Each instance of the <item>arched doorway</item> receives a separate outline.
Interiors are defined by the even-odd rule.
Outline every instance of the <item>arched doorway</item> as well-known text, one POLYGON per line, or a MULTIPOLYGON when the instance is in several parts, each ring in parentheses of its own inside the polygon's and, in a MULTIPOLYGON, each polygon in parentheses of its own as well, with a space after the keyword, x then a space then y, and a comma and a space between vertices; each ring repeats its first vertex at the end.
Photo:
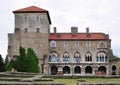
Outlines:
POLYGON ((56 75, 58 71, 58 68, 56 66, 52 66, 51 69, 51 75, 56 75))
POLYGON ((104 66, 100 66, 98 69, 99 75, 106 75, 106 67, 104 66))
POLYGON ((85 74, 92 74, 92 67, 91 66, 87 66, 85 69, 85 74))
POLYGON ((116 66, 114 64, 112 67, 112 75, 116 75, 116 66))
POLYGON ((80 74, 81 73, 81 69, 80 66, 76 66, 74 69, 74 73, 76 74, 80 74))
POLYGON ((63 73, 65 74, 69 74, 70 72, 70 67, 66 66, 64 67, 63 68, 63 73))

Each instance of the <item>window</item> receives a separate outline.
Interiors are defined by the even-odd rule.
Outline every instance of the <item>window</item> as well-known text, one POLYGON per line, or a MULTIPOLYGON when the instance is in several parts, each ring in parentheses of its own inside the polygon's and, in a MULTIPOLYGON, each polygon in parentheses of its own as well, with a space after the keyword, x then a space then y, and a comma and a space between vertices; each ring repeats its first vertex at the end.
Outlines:
POLYGON ((36 28, 36 33, 40 33, 40 28, 36 28))
POLYGON ((86 47, 91 47, 91 42, 86 42, 86 47))
POLYGON ((28 28, 25 28, 24 31, 26 33, 28 33, 28 28))
POLYGON ((77 47, 79 47, 79 42, 76 42, 75 45, 77 47))
POLYGON ((68 47, 68 43, 66 42, 64 42, 64 48, 68 47))
POLYGON ((49 57, 49 61, 52 62, 58 62, 59 60, 59 59, 56 52, 51 52, 53 53, 50 53, 49 57))
POLYGON ((79 63, 80 61, 80 56, 79 52, 76 52, 74 55, 74 61, 75 63, 79 63))
POLYGON ((56 41, 51 41, 50 43, 50 47, 56 47, 56 41))
POLYGON ((36 16, 36 22, 40 22, 40 16, 36 16))
POLYGON ((87 52, 85 56, 85 61, 87 62, 91 62, 92 60, 92 56, 90 52, 87 52))
POLYGON ((97 54, 96 61, 97 62, 107 62, 107 56, 105 52, 100 52, 97 54))
POLYGON ((28 21, 28 17, 26 16, 24 16, 24 22, 27 22, 28 21))
POLYGON ((98 48, 107 48, 106 44, 104 42, 100 42, 98 45, 98 48))
POLYGON ((70 58, 68 53, 66 51, 63 56, 63 62, 70 62, 70 58))

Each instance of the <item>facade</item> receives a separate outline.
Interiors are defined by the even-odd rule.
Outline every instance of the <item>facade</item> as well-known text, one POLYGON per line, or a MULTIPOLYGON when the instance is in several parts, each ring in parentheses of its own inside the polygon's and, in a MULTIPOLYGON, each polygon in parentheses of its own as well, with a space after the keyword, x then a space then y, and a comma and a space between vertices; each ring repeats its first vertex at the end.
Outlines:
POLYGON ((12 60, 15 56, 19 55, 19 47, 21 46, 27 48, 32 48, 36 53, 40 62, 40 67, 41 65, 41 64, 45 64, 44 67, 44 74, 57 75, 84 75, 107 75, 116 74, 116 69, 111 70, 112 66, 111 61, 114 57, 112 53, 111 46, 111 39, 110 39, 108 34, 103 33, 99 33, 89 32, 89 28, 86 28, 86 32, 82 33, 79 33, 77 27, 71 27, 71 33, 57 33, 57 30, 55 26, 54 28, 54 32, 50 34, 50 30, 51 20, 48 11, 35 6, 32 6, 25 8, 14 11, 13 12, 15 16, 15 24, 14 33, 9 33, 8 36, 8 57, 12 60))

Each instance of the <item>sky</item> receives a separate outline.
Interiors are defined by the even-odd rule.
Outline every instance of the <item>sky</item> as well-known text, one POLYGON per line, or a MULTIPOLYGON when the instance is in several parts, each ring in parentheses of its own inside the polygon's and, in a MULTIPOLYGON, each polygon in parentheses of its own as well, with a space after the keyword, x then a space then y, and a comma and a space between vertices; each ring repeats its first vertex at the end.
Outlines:
POLYGON ((86 32, 86 27, 88 27, 90 28, 90 32, 102 32, 108 34, 111 40, 111 49, 113 50, 113 54, 119 57, 120 57, 120 37, 119 39, 120 33, 120 28, 119 30, 120 24, 120 0, 3 0, 1 4, 0 2, 0 54, 1 54, 3 58, 5 58, 7 54, 8 40, 8 33, 13 33, 14 31, 14 15, 12 12, 12 11, 23 8, 31 6, 37 6, 44 9, 49 11, 50 17, 52 22, 51 27, 51 33, 53 28, 53 27, 57 27, 57 32, 69 32, 71 31, 71 27, 74 27, 72 26, 78 27, 79 32, 86 32))

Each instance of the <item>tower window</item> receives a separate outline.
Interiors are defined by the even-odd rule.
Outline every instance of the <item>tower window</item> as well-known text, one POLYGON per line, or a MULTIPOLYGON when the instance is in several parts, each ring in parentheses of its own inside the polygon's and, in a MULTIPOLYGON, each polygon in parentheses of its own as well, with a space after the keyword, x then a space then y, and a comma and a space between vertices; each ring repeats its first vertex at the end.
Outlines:
POLYGON ((36 22, 40 22, 40 16, 36 16, 36 22))
POLYGON ((36 28, 36 33, 40 33, 40 28, 36 28))
POLYGON ((25 28, 24 31, 26 33, 28 33, 28 28, 25 28))
POLYGON ((28 17, 26 16, 24 16, 24 22, 27 22, 28 21, 28 17))

